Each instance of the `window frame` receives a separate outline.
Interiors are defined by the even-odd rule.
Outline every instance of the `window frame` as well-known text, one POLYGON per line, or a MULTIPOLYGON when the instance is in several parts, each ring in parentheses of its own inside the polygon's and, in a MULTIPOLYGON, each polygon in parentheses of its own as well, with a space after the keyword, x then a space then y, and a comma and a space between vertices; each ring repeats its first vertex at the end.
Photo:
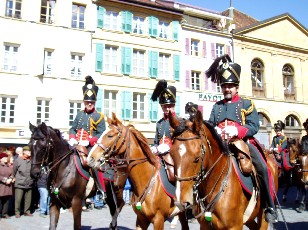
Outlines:
POLYGON ((50 111, 51 105, 50 107, 51 101, 51 99, 47 98, 37 98, 36 115, 36 119, 37 125, 39 125, 43 122, 48 123, 50 120, 50 111), (41 108, 41 111, 39 111, 39 108, 41 108), (39 114, 41 114, 41 117, 39 117, 39 114), (41 104, 38 103, 41 102, 41 104))
POLYGON ((104 17, 104 23, 103 27, 106 29, 113 30, 120 30, 120 16, 119 12, 111 11, 107 11, 106 9, 104 17))
POLYGON ((72 4, 72 13, 71 24, 71 28, 80 29, 85 29, 85 16, 86 6, 84 5, 73 3, 72 4))
POLYGON ((137 49, 133 49, 133 53, 132 68, 132 75, 136 76, 140 76, 142 77, 146 75, 146 63, 145 50, 137 49))
POLYGON ((139 120, 145 120, 146 116, 146 112, 145 105, 146 107, 146 102, 147 96, 146 98, 146 93, 137 92, 133 92, 132 103, 132 119, 139 120), (143 104, 143 109, 141 108, 142 106, 143 104))
POLYGON ((118 91, 114 90, 104 90, 103 103, 104 107, 103 112, 104 115, 108 117, 112 117, 112 113, 113 111, 116 115, 117 113, 117 103, 118 91))
POLYGON ((191 85, 190 83, 191 89, 192 90, 197 91, 201 91, 201 73, 198 71, 191 71, 190 77, 191 85))
POLYGON ((14 18, 21 19, 22 4, 22 0, 7 0, 6 3, 6 7, 5 16, 8 17, 14 18))
POLYGON ((82 77, 83 71, 83 64, 84 54, 77 53, 71 52, 71 64, 70 75, 72 78, 79 79, 82 77), (77 58, 73 58, 73 56, 78 57, 78 60, 75 59, 77 58), (81 61, 80 59, 81 57, 81 61))
POLYGON ((133 20, 132 33, 137 34, 142 34, 144 35, 146 30, 145 23, 145 18, 143 17, 137 16, 133 16, 133 20))
POLYGON ((4 49, 3 62, 2 70, 6 72, 17 72, 18 68, 18 60, 19 48, 20 46, 16 44, 9 44, 5 43, 4 45, 4 49), (9 50, 5 50, 8 46, 9 50), (8 67, 5 67, 6 66, 8 67))
POLYGON ((76 117, 78 112, 81 110, 82 110, 83 102, 84 101, 75 101, 71 100, 70 102, 69 100, 69 117, 68 122, 69 120, 69 126, 73 126, 72 125, 76 117))
POLYGON ((119 47, 117 46, 109 45, 105 45, 104 50, 104 59, 103 57, 104 62, 104 66, 103 68, 104 72, 117 73, 120 71, 119 68, 119 63, 118 59, 119 55, 119 47))
POLYGON ((158 78, 162 79, 171 80, 172 80, 171 67, 172 66, 171 59, 171 55, 166 53, 162 53, 160 52, 158 56, 158 78))
POLYGON ((15 120, 15 114, 16 100, 17 96, 0 95, 1 102, 0 115, 0 124, 6 124, 6 125, 10 124, 14 124, 15 120))

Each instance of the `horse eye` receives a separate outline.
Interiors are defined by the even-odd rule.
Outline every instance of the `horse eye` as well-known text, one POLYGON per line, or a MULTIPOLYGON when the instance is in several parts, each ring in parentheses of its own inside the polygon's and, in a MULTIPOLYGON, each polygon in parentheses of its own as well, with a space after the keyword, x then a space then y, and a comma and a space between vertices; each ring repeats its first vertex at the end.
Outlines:
POLYGON ((198 162, 200 158, 200 156, 198 156, 198 158, 197 156, 193 162, 194 163, 198 163, 198 162))

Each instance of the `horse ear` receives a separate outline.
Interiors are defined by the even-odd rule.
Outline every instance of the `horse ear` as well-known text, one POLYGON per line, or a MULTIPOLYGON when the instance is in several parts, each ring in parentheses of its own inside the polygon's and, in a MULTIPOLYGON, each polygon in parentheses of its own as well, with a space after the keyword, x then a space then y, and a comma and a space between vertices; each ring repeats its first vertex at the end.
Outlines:
POLYGON ((43 134, 47 136, 48 135, 47 126, 43 121, 40 127, 41 130, 43 134))
POLYGON ((197 111, 193 121, 193 130, 196 130, 194 131, 199 132, 201 130, 203 122, 203 117, 202 113, 198 110, 197 111))
POLYGON ((112 123, 112 119, 108 117, 107 120, 108 124, 111 125, 112 123))
POLYGON ((35 130, 36 128, 36 126, 32 125, 30 121, 29 124, 29 128, 32 134, 35 130))
POLYGON ((180 125, 180 121, 175 117, 177 116, 173 116, 171 111, 170 110, 168 116, 169 118, 170 126, 174 129, 178 126, 180 125))

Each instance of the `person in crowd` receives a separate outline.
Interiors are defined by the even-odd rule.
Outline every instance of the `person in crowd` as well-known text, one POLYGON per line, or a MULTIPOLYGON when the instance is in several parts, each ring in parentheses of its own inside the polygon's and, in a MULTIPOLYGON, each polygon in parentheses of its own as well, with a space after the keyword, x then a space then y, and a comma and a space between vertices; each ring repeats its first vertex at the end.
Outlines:
POLYGON ((41 174, 37 181, 37 186, 39 193, 39 197, 40 195, 39 201, 40 217, 46 218, 49 214, 50 196, 48 191, 47 182, 48 174, 46 173, 41 173, 41 174))
POLYGON ((131 184, 128 178, 127 180, 126 178, 126 182, 124 188, 123 195, 123 199, 125 203, 125 204, 129 205, 130 204, 131 194, 131 184))
POLYGON ((9 201, 13 194, 14 177, 13 176, 13 166, 10 164, 9 159, 10 156, 5 152, 1 152, 3 153, 0 153, 0 216, 1 214, 0 219, 3 218, 7 219, 11 217, 9 216, 8 212, 9 206, 9 201))
POLYGON ((188 102, 185 106, 185 117, 191 121, 193 121, 193 120, 198 109, 198 105, 191 102, 188 102))
POLYGON ((305 155, 307 155, 308 153, 308 117, 305 122, 304 121, 303 125, 306 131, 306 135, 303 136, 300 142, 300 154, 305 155))
POLYGON ((30 147, 26 146, 24 147, 23 148, 23 152, 22 156, 15 159, 13 165, 13 173, 15 180, 15 216, 16 218, 20 218, 21 212, 20 207, 21 209, 21 204, 23 197, 24 199, 24 216, 27 216, 32 217, 31 208, 32 195, 33 179, 32 179, 30 174, 31 166, 31 160, 30 162, 31 154, 30 147))
POLYGON ((15 151, 14 158, 15 160, 17 157, 21 157, 23 154, 23 148, 21 147, 17 147, 15 151))
POLYGON ((274 192, 272 175, 262 154, 263 150, 258 141, 253 136, 258 132, 260 127, 258 113, 252 100, 240 97, 239 93, 238 93, 240 81, 241 65, 232 62, 228 54, 227 54, 217 58, 206 72, 207 76, 214 82, 220 84, 224 98, 223 100, 219 101, 214 104, 210 115, 209 122, 216 127, 217 133, 221 134, 224 139, 239 138, 246 142, 248 146, 253 164, 257 171, 258 177, 260 178, 267 202, 267 207, 265 210, 265 218, 267 222, 273 223, 277 223, 277 214, 274 201, 274 192))
POLYGON ((83 99, 85 107, 84 109, 78 112, 75 118, 69 131, 69 144, 72 146, 79 144, 85 146, 88 150, 95 144, 106 128, 105 124, 104 115, 95 109, 95 105, 97 98, 98 88, 95 84, 95 82, 91 76, 86 76, 85 84, 82 88, 83 92, 83 99))

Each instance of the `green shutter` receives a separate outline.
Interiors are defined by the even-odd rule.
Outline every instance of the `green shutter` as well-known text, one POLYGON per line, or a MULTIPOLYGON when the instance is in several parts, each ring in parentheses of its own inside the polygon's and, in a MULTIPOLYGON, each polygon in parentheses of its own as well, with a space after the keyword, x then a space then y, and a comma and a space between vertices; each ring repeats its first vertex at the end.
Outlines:
POLYGON ((152 121, 156 122, 158 119, 158 110, 159 106, 158 101, 153 101, 151 100, 152 94, 148 94, 149 102, 149 117, 150 121, 152 121))
POLYGON ((174 80, 180 81, 178 80, 180 80, 180 56, 178 55, 174 55, 173 58, 174 75, 174 80))
POLYGON ((149 51, 149 76, 152 78, 157 78, 158 76, 158 52, 154 51, 149 51))
POLYGON ((173 39, 177 41, 179 40, 179 35, 178 37, 179 33, 179 21, 173 21, 172 24, 172 33, 173 39))
POLYGON ((122 47, 121 53, 122 67, 122 74, 129 75, 131 74, 131 68, 133 49, 128 47, 122 47))
POLYGON ((95 67, 96 71, 101 72, 103 69, 103 51, 104 45, 101 43, 97 43, 96 46, 96 65, 95 67))
POLYGON ((124 92, 121 92, 121 110, 121 118, 124 120, 130 120, 131 118, 131 99, 132 97, 131 92, 127 91, 122 91, 124 92))
POLYGON ((158 18, 151 16, 149 18, 148 16, 149 28, 149 35, 153 37, 157 37, 158 35, 158 26, 159 22, 158 18))
POLYGON ((104 15, 106 10, 104 10, 106 9, 100 6, 98 6, 97 9, 97 28, 103 28, 104 22, 104 15))
POLYGON ((181 112, 180 108, 181 110, 180 103, 180 97, 178 96, 176 96, 176 98, 175 111, 178 116, 180 116, 181 113, 179 112, 181 112))
POLYGON ((132 28, 133 14, 131 12, 127 11, 123 11, 122 14, 122 30, 125 32, 130 32, 128 33, 132 32, 132 28))
POLYGON ((103 91, 104 90, 100 89, 99 88, 97 96, 97 100, 95 104, 96 110, 100 112, 103 112, 103 91))

